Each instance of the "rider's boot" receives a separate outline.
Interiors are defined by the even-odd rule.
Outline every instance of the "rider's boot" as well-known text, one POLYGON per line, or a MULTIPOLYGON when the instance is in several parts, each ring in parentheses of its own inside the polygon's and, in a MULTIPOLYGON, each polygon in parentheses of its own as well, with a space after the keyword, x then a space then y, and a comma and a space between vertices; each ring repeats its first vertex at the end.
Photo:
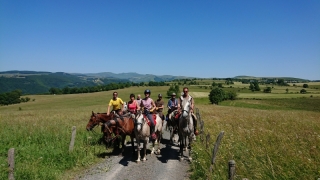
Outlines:
POLYGON ((155 131, 155 126, 152 126, 151 124, 150 128, 150 132, 151 136, 152 139, 156 139, 156 135, 154 131, 155 131))

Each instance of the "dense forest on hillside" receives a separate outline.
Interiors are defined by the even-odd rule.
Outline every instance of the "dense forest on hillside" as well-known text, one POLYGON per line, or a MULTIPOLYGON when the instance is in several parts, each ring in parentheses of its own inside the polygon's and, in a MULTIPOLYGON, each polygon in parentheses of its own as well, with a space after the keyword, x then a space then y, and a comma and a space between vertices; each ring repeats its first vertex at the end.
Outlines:
POLYGON ((81 88, 79 87, 95 86, 99 84, 105 84, 123 82, 128 82, 127 80, 112 78, 85 78, 65 73, 48 73, 50 74, 28 75, 14 75, 9 77, 1 76, 0 79, 0 93, 10 92, 17 89, 21 90, 23 94, 39 94, 48 93, 50 88, 54 87, 59 88, 69 87, 71 88, 76 87, 81 88))

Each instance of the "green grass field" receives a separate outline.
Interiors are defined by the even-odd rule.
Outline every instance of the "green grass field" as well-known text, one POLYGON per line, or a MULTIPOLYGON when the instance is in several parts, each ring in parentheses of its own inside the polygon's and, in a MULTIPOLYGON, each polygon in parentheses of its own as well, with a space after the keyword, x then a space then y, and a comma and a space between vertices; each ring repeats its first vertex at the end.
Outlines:
MULTIPOLYGON (((245 178, 254 179, 315 179, 320 177, 320 127, 319 92, 315 91, 312 98, 307 94, 273 93, 269 94, 244 92, 239 94, 240 100, 222 102, 219 106, 210 104, 208 97, 209 90, 195 86, 188 86, 195 99, 196 105, 200 110, 201 116, 205 123, 205 132, 211 134, 211 148, 219 132, 225 130, 225 136, 222 141, 213 173, 209 172, 211 150, 205 149, 199 138, 193 146, 194 148, 191 177, 193 179, 227 179, 227 164, 230 159, 236 160, 237 166, 237 179, 245 178)), ((98 134, 86 131, 85 127, 91 115, 91 111, 98 112, 105 112, 113 91, 86 94, 60 95, 27 95, 36 101, 0 107, 0 121, 2 129, 0 133, 0 170, 1 168, 0 179, 8 179, 7 158, 9 148, 15 148, 15 179, 72 179, 76 173, 104 159, 103 154, 109 151, 97 141, 101 136, 98 126, 95 130, 98 134), (77 132, 74 152, 68 152, 72 126, 77 126, 77 132)), ((128 101, 130 93, 141 94, 148 87, 132 87, 130 88, 117 90, 124 101, 128 101)), ((169 87, 164 86, 160 87, 150 87, 152 93, 151 97, 155 99, 160 92, 165 95, 169 87)))

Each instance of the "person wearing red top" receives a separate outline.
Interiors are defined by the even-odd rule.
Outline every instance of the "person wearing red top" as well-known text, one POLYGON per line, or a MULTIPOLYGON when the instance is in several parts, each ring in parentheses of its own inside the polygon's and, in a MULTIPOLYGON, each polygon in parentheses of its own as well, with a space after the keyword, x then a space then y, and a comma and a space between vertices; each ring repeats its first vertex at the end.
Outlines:
POLYGON ((141 109, 140 108, 136 100, 135 101, 135 96, 134 94, 130 94, 130 101, 128 101, 128 111, 134 114, 136 114, 137 110, 141 109))

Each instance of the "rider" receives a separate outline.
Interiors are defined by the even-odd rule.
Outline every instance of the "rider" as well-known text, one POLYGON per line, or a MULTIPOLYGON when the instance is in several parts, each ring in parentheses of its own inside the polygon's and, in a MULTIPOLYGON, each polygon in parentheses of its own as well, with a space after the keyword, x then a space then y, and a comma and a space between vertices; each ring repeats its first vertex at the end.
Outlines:
POLYGON ((181 95, 179 101, 178 106, 178 110, 181 111, 181 106, 182 108, 184 104, 188 101, 192 102, 191 103, 190 111, 192 116, 194 127, 194 134, 197 135, 198 135, 198 132, 196 128, 197 128, 197 121, 196 117, 193 113, 194 105, 194 100, 191 95, 188 94, 188 89, 189 88, 185 87, 183 89, 183 95, 181 95))
POLYGON ((158 98, 155 102, 156 110, 155 108, 156 112, 157 113, 158 113, 162 120, 163 121, 165 119, 163 113, 164 105, 164 101, 162 99, 162 94, 158 94, 158 98))
POLYGON ((107 115, 110 115, 110 107, 113 106, 112 112, 113 110, 117 115, 121 115, 124 107, 124 103, 121 98, 118 98, 118 94, 117 92, 113 92, 113 98, 110 100, 107 111, 107 115))
POLYGON ((139 106, 140 106, 141 102, 142 98, 141 100, 141 95, 139 94, 138 93, 136 101, 139 106))
POLYGON ((178 108, 178 102, 176 98, 176 93, 173 92, 171 95, 171 98, 169 100, 167 105, 168 109, 167 119, 171 119, 171 113, 178 108))
POLYGON ((151 92, 149 89, 144 90, 145 98, 142 99, 140 106, 140 107, 145 109, 143 109, 143 113, 147 116, 151 123, 150 128, 150 133, 152 138, 155 139, 156 139, 155 129, 155 125, 153 117, 151 113, 149 112, 153 112, 154 108, 155 110, 155 105, 154 101, 150 98, 151 92))
POLYGON ((140 104, 139 106, 136 100, 135 101, 135 96, 134 94, 130 94, 130 101, 128 101, 128 111, 134 114, 136 114, 137 110, 141 109, 140 108, 140 104))

